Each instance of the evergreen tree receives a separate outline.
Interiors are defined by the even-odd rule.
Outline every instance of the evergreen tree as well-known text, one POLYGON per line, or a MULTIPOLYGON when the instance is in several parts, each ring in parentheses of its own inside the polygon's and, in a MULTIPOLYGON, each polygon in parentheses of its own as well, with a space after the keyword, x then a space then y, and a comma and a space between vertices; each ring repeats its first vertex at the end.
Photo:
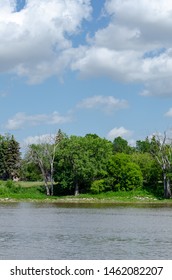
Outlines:
POLYGON ((20 164, 21 157, 20 156, 20 148, 19 144, 15 139, 13 135, 6 135, 4 136, 0 136, 0 176, 1 178, 6 180, 8 179, 12 179, 19 176, 20 164))

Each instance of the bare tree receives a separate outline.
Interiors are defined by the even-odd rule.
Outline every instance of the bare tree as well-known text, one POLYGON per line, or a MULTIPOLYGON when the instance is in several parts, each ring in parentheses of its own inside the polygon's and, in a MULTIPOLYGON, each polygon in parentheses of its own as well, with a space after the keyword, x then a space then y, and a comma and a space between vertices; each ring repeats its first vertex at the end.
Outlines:
POLYGON ((154 135, 151 142, 151 151, 154 157, 157 161, 161 168, 163 174, 164 192, 164 198, 171 198, 171 192, 170 179, 170 175, 172 167, 172 141, 169 137, 168 139, 165 131, 163 136, 161 136, 158 134, 154 135))
POLYGON ((54 191, 54 177, 53 179, 54 173, 54 163, 56 150, 58 146, 59 143, 57 135, 47 135, 43 138, 43 140, 41 136, 38 142, 40 142, 37 144, 33 144, 29 145, 28 149, 27 156, 30 161, 32 161, 38 165, 41 171, 44 181, 46 192, 48 196, 53 195, 54 191))

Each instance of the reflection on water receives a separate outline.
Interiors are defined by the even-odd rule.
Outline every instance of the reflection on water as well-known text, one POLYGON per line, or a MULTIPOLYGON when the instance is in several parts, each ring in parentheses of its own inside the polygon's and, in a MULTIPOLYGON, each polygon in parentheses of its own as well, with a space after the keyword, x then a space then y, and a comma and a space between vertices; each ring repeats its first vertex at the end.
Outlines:
POLYGON ((22 203, 0 203, 0 259, 172 259, 171 249, 172 239, 172 208, 168 207, 154 207, 150 208, 146 207, 131 207, 97 204, 80 204, 82 205, 70 204, 22 203))

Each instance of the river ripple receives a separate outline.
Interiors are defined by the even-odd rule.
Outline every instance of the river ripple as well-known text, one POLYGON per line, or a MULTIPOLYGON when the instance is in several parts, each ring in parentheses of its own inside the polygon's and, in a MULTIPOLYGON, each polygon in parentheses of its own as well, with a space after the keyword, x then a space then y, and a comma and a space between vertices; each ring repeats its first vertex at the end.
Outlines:
POLYGON ((100 205, 59 204, 29 203, 0 203, 0 259, 28 259, 32 260, 51 259, 63 260, 78 259, 118 259, 172 259, 172 253, 171 249, 172 243, 172 208, 168 207, 129 207, 109 205, 104 206, 100 205))

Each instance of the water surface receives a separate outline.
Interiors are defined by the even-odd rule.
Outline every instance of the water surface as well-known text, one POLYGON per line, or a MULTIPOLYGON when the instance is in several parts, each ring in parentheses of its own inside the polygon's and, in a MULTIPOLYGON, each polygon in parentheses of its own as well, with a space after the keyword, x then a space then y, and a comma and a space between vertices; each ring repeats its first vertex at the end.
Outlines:
POLYGON ((129 207, 109 205, 65 204, 31 203, 0 203, 0 259, 62 259, 81 259, 144 259, 172 259, 172 253, 171 249, 172 243, 172 208, 168 207, 129 207))

